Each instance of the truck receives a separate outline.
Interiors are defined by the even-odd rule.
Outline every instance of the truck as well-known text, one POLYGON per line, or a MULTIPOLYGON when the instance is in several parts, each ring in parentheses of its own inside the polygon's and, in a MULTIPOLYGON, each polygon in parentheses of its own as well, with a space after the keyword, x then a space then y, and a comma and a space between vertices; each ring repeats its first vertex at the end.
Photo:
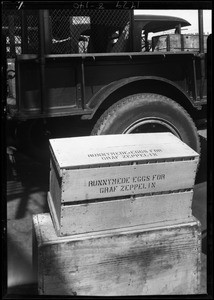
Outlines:
POLYGON ((54 2, 54 6, 37 4, 37 8, 31 9, 26 2, 12 2, 3 6, 2 29, 5 47, 5 76, 7 80, 6 95, 3 100, 7 123, 7 133, 20 147, 24 145, 33 155, 43 157, 49 138, 70 136, 73 128, 79 129, 83 125, 93 135, 142 133, 151 132, 171 132, 200 154, 200 140, 197 131, 197 125, 207 121, 207 55, 210 45, 210 36, 203 34, 203 10, 198 10, 199 34, 184 34, 184 28, 191 23, 179 17, 135 14, 133 9, 92 9, 76 7, 61 7, 54 2), (59 128, 64 128, 66 132, 62 133, 59 128))

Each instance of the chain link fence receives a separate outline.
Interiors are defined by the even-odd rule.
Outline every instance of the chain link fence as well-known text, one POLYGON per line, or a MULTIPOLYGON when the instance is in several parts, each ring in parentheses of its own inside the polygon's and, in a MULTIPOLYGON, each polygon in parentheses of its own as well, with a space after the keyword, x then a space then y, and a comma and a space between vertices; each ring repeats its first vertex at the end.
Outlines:
POLYGON ((16 10, 3 10, 2 15, 2 33, 6 38, 6 52, 7 58, 14 58, 16 54, 21 54, 26 53, 31 54, 38 53, 39 45, 39 40, 38 11, 32 11, 24 10, 26 11, 16 10))
POLYGON ((51 45, 51 53, 96 53, 117 52, 128 51, 130 47, 130 31, 131 15, 130 11, 106 10, 102 11, 92 10, 82 10, 78 11, 64 10, 51 10, 50 13, 49 18, 51 26, 51 34, 52 38, 51 45))
MULTIPOLYGON (((44 23, 49 33, 46 42, 48 41, 48 47, 50 54, 92 53, 125 52, 131 50, 131 33, 132 11, 126 10, 82 10, 60 9, 53 9, 48 11, 48 18, 44 23)), ((6 38, 6 46, 7 58, 14 58, 16 54, 35 54, 39 53, 39 10, 4 10, 2 14, 2 31, 6 38)))

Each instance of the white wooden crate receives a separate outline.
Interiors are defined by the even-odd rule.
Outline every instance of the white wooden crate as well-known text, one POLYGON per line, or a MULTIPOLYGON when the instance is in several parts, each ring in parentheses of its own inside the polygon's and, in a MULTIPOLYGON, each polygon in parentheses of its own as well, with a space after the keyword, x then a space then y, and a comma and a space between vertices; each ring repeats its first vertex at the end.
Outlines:
POLYGON ((48 295, 79 295, 102 296, 153 295, 165 295, 196 294, 200 292, 201 254, 201 238, 200 223, 194 218, 190 218, 188 222, 177 221, 151 225, 137 226, 114 230, 75 235, 64 237, 57 237, 49 214, 40 214, 33 217, 33 228, 34 232, 33 253, 35 269, 38 275, 38 286, 39 294, 48 295))
MULTIPOLYGON (((182 201, 180 196, 168 197, 169 192, 178 193, 189 191, 188 197, 183 197, 183 208, 189 207, 191 202, 191 191, 194 184, 199 155, 184 143, 170 133, 112 135, 54 139, 50 140, 51 161, 50 180, 50 190, 48 200, 51 213, 54 220, 55 227, 59 235, 79 233, 87 226, 82 223, 87 219, 91 219, 90 228, 96 230, 93 224, 97 223, 98 228, 108 229, 107 223, 103 228, 101 215, 106 209, 110 212, 116 209, 127 210, 130 205, 126 199, 132 197, 137 198, 136 207, 132 206, 132 221, 137 214, 137 209, 145 208, 146 196, 166 193, 167 195, 160 198, 169 203, 169 199, 182 201), (76 214, 77 210, 81 217, 82 226, 76 220, 76 214), (124 200, 119 203, 119 198, 124 200), (140 203, 141 198, 145 201, 140 203)), ((165 213, 165 220, 176 218, 173 210, 170 217, 165 213)), ((181 214, 184 218, 189 214, 189 210, 183 209, 181 214)), ((109 226, 116 226, 116 222, 111 222, 111 218, 107 215, 106 220, 110 221, 109 226)), ((127 225, 118 219, 118 228, 127 225)), ((160 221, 154 215, 150 218, 152 222, 160 221)), ((113 218, 117 219, 120 215, 113 212, 113 218)), ((129 222, 127 217, 127 222, 131 225, 136 223, 129 222)), ((151 205, 155 204, 151 200, 151 205)))

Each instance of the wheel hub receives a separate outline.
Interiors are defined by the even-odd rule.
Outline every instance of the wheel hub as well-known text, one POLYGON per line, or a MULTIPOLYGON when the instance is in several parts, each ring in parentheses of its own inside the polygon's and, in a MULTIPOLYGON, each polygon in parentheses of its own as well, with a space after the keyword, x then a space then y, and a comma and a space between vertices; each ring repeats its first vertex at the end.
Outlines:
POLYGON ((138 133, 158 132, 170 132, 172 133, 179 138, 181 138, 178 131, 177 130, 171 123, 165 120, 159 118, 153 117, 154 118, 148 117, 150 118, 146 118, 140 119, 136 121, 126 128, 123 132, 123 134, 138 133))

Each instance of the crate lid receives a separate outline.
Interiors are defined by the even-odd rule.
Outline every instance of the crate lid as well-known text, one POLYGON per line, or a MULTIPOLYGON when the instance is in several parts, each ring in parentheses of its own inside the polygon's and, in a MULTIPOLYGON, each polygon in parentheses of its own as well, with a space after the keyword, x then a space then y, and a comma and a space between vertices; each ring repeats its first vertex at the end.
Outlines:
POLYGON ((67 169, 86 167, 94 167, 99 165, 118 164, 127 164, 132 162, 140 163, 138 162, 165 160, 171 160, 196 159, 200 155, 192 149, 178 138, 170 133, 141 133, 137 134, 102 135, 78 137, 64 138, 50 139, 50 149, 59 167, 60 168, 67 169))

